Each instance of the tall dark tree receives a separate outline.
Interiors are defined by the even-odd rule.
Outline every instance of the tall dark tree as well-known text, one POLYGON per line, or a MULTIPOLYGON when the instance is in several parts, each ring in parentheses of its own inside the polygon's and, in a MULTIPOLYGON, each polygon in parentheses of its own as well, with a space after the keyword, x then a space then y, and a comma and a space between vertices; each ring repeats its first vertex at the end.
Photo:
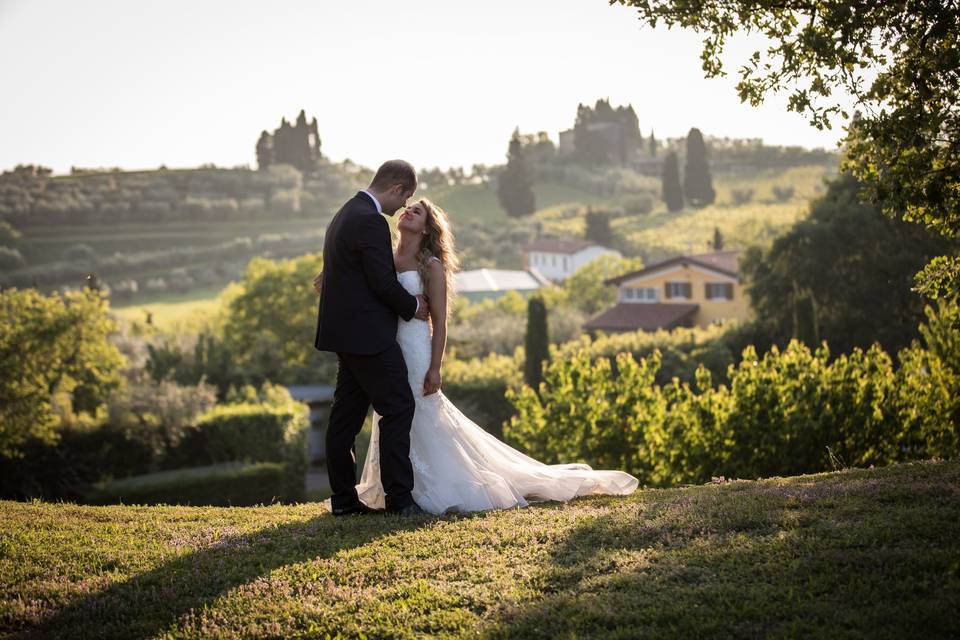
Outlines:
POLYGON ((261 134, 256 146, 256 156, 259 170, 263 171, 267 170, 273 161, 273 140, 270 134, 265 129, 261 134))
POLYGON ((542 379, 542 364, 549 359, 549 342, 547 308, 543 299, 540 295, 534 295, 528 300, 527 317, 527 327, 525 341, 525 359, 524 380, 532 389, 537 390, 542 379))
POLYGON ((532 179, 527 163, 519 130, 515 129, 509 144, 507 166, 500 176, 497 191, 499 202, 508 215, 515 217, 525 216, 533 214, 535 210, 535 198, 532 188, 532 179))
POLYGON ((648 144, 648 152, 650 156, 657 156, 658 143, 655 137, 653 130, 651 131, 648 144))
POLYGON ((712 247, 714 251, 721 251, 724 246, 724 237, 719 228, 720 227, 715 227, 713 236, 712 247))
POLYGON ((585 218, 585 238, 602 246, 609 247, 613 244, 613 233, 610 224, 610 213, 602 211, 595 211, 588 208, 585 218))
POLYGON ((681 186, 677 156, 675 152, 670 151, 665 158, 662 169, 662 197, 670 212, 675 212, 680 210, 684 207, 683 191, 681 186))
POLYGON ((684 194, 686 199, 691 205, 701 207, 712 203, 715 199, 715 191, 712 184, 712 180, 707 159, 707 149, 702 135, 698 128, 691 128, 688 134, 686 142, 686 161, 684 177, 684 194))

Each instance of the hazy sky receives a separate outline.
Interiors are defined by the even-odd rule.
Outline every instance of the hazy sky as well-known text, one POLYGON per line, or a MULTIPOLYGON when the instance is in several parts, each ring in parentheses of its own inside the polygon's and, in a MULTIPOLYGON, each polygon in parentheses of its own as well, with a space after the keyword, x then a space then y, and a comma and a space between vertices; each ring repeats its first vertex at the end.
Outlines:
MULTIPOLYGON (((282 115, 292 120, 301 107, 318 119, 324 154, 338 161, 347 157, 371 167, 390 157, 404 157, 419 167, 502 163, 511 130, 547 131, 553 136, 572 125, 577 105, 608 96, 613 104, 633 103, 643 134, 677 138, 694 125, 710 136, 762 137, 768 143, 833 148, 843 134, 841 121, 823 133, 809 126, 805 117, 785 111, 785 97, 777 96, 758 109, 739 102, 735 92, 736 64, 728 64, 729 77, 705 81, 699 62, 700 37, 692 31, 642 28, 634 11, 599 0, 489 0, 481 3, 452 0, 246 1, 194 0, 190 1, 0 0, 0 170, 22 163, 39 163, 64 172, 71 166, 138 168, 254 164, 254 145, 260 130, 276 128, 282 115)), ((744 36, 726 56, 733 63, 744 60, 755 40, 744 36)))

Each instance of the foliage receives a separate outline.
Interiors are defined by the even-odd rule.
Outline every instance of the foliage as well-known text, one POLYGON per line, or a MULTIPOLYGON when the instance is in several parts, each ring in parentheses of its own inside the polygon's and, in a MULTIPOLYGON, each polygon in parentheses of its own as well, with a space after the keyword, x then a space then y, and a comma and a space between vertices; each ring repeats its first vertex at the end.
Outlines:
POLYGON ((584 238, 605 247, 612 247, 614 238, 610 225, 610 213, 603 211, 595 211, 589 208, 588 209, 585 216, 585 229, 584 238))
POLYGON ((5 246, 15 245, 21 239, 22 234, 9 223, 5 221, 0 220, 0 245, 7 245, 5 246))
POLYGON ((701 132, 696 128, 691 128, 688 134, 686 142, 686 162, 683 181, 683 191, 686 201, 693 206, 700 207, 708 205, 714 202, 716 194, 712 184, 712 179, 707 157, 707 149, 701 132))
POLYGON ((632 105, 620 106, 613 108, 607 99, 599 99, 593 108, 588 105, 578 105, 574 128, 574 157, 581 165, 590 166, 616 164, 625 165, 639 154, 644 145, 644 141, 640 132, 638 119, 632 105))
POLYGON ((278 501, 291 502, 302 500, 302 494, 288 495, 289 485, 285 464, 273 462, 239 463, 233 462, 194 468, 158 472, 105 483, 97 487, 87 501, 92 504, 178 505, 211 506, 250 506, 273 503, 278 501))
POLYGON ((811 123, 819 128, 830 127, 831 116, 849 117, 834 95, 841 90, 855 97, 859 109, 848 130, 845 167, 860 179, 864 194, 888 215, 922 222, 945 235, 954 236, 960 231, 960 140, 960 112, 955 108, 960 97, 960 49, 957 45, 958 3, 932 0, 861 3, 796 3, 702 0, 615 0, 638 9, 641 19, 655 27, 659 22, 691 28, 705 35, 701 57, 706 77, 724 76, 722 56, 727 39, 745 29, 761 33, 769 44, 764 55, 757 49, 739 68, 740 80, 736 87, 741 100, 758 106, 768 94, 789 90, 788 109, 809 116, 811 123))
POLYGON ((17 457, 23 443, 32 437, 52 443, 58 438, 55 429, 61 416, 93 419, 101 409, 109 392, 120 384, 119 371, 124 358, 108 340, 115 324, 107 317, 107 304, 100 294, 88 291, 45 296, 34 290, 7 289, 0 292, 0 456, 17 457))
POLYGON ((14 247, 0 246, 0 270, 5 271, 19 269, 25 266, 26 262, 20 251, 14 247))
POLYGON ((956 559, 960 551, 960 506, 953 497, 960 479, 960 464, 940 461, 755 482, 715 482, 706 486, 638 491, 627 497, 597 497, 467 517, 333 519, 319 503, 244 508, 86 506, 2 502, 0 599, 9 604, 0 615, 0 626, 17 637, 166 637, 170 638, 331 637, 409 638, 434 637, 549 638, 792 636, 821 639, 849 636, 948 638, 959 634, 956 559))
POLYGON ((549 358, 549 335, 546 303, 540 295, 534 295, 529 299, 527 307, 527 321, 525 343, 524 378, 527 384, 535 389, 539 387, 542 378, 541 374, 542 366, 549 358))
POLYGON ((930 261, 916 276, 914 290, 934 300, 943 298, 956 297, 960 287, 960 256, 953 255, 949 256, 939 256, 930 261))
POLYGON ((580 462, 628 470, 646 483, 703 482, 713 476, 756 477, 827 470, 837 460, 857 466, 960 455, 960 372, 938 354, 958 344, 956 305, 931 316, 930 341, 925 349, 916 343, 898 353, 899 369, 878 345, 831 359, 825 343, 814 351, 794 340, 782 351, 774 346, 761 358, 753 346, 744 349, 738 364, 728 366, 728 384, 714 385, 713 377, 704 366, 698 367, 694 385, 675 379, 663 386, 654 383, 661 360, 660 351, 640 360, 621 352, 613 363, 607 358, 593 359, 585 349, 551 359, 538 394, 528 387, 508 394, 518 411, 505 430, 507 438, 523 446, 531 456, 559 462, 580 462))
POLYGON ((515 130, 509 143, 506 166, 499 176, 497 195, 501 206, 510 217, 519 217, 531 215, 536 210, 535 197, 532 188, 532 179, 519 134, 519 130, 515 130))
POLYGON ((571 305, 587 314, 592 315, 611 306, 616 302, 617 292, 616 287, 606 284, 607 280, 644 268, 640 258, 624 258, 609 254, 605 254, 580 267, 576 272, 563 281, 562 287, 567 295, 567 302, 571 305))
POLYGON ((265 380, 286 384, 334 380, 335 361, 331 354, 318 352, 312 346, 316 328, 317 297, 312 285, 313 277, 322 270, 321 254, 307 254, 295 259, 274 261, 258 258, 250 262, 240 284, 240 290, 228 304, 225 313, 222 341, 233 358, 233 366, 245 376, 247 381, 259 383, 265 380))
POLYGON ((662 198, 666 204, 669 211, 672 212, 680 211, 683 207, 683 190, 681 186, 677 156, 675 152, 671 152, 667 154, 664 162, 662 172, 662 198))
POLYGON ((510 356, 493 353, 482 358, 470 360, 461 360, 449 358, 445 361, 443 376, 443 392, 461 411, 484 429, 502 440, 503 436, 502 426, 513 414, 513 407, 506 396, 507 389, 519 386, 522 382, 521 367, 518 361, 519 355, 510 356))
POLYGON ((923 299, 912 290, 915 272, 931 258, 948 250, 949 242, 916 224, 887 218, 871 205, 859 200, 859 184, 853 176, 845 173, 829 185, 827 193, 812 204, 808 217, 776 240, 767 251, 752 249, 740 261, 755 314, 780 344, 795 335, 797 309, 806 295, 810 297, 816 311, 816 328, 810 333, 828 341, 835 352, 845 353, 855 346, 866 347, 875 340, 891 353, 904 347, 917 335, 916 328, 923 316, 923 299))

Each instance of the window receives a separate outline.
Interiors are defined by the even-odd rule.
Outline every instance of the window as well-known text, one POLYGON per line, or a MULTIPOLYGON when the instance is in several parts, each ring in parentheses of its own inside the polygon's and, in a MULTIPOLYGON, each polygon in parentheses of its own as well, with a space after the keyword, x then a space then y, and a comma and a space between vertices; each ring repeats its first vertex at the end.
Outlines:
POLYGON ((552 255, 551 258, 551 266, 556 267, 556 255, 552 255))
POLYGON ((733 283, 713 282, 709 282, 705 284, 705 296, 707 300, 733 300, 733 283))
POLYGON ((688 299, 692 298, 692 286, 690 282, 680 282, 674 281, 665 283, 665 297, 668 299, 673 299, 677 298, 688 299))
POLYGON ((657 302, 657 289, 652 287, 636 288, 626 287, 622 289, 621 300, 627 302, 657 302))
POLYGON ((568 269, 568 257, 564 256, 566 257, 563 257, 563 267, 564 271, 567 271, 568 269))

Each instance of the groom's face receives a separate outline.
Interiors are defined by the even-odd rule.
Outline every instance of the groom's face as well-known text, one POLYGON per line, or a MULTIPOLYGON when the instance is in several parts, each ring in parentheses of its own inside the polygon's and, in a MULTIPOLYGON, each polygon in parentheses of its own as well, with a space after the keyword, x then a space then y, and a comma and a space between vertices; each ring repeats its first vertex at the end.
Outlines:
POLYGON ((389 191, 390 197, 390 201, 382 203, 385 213, 392 216, 399 209, 406 206, 407 201, 413 196, 417 187, 416 183, 412 188, 407 189, 401 184, 397 183, 389 191))

